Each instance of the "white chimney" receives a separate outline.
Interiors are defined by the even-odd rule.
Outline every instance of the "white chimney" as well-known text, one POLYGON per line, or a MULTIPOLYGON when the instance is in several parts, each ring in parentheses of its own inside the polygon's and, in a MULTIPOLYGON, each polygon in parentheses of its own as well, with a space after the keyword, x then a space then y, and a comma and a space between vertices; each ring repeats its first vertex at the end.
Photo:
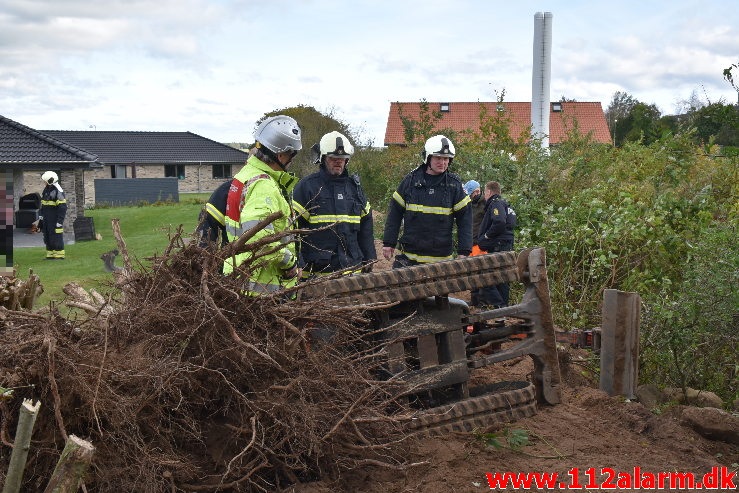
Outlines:
POLYGON ((531 111, 532 137, 541 139, 543 149, 548 149, 549 145, 550 88, 551 70, 552 12, 537 12, 534 17, 533 67, 532 74, 532 92, 531 111))

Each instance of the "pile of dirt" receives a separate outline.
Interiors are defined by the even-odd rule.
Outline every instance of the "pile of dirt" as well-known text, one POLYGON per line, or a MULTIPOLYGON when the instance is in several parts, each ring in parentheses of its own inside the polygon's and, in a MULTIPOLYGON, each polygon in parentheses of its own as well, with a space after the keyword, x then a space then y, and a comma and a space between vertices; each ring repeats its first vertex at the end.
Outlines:
MULTIPOLYGON (((342 478, 342 483, 327 481, 298 486, 288 490, 298 493, 326 493, 336 491, 379 493, 421 492, 432 493, 490 491, 487 473, 557 473, 559 482, 572 485, 575 472, 582 487, 619 480, 618 473, 633 475, 636 467, 643 473, 676 472, 694 473, 698 479, 718 467, 728 474, 738 469, 739 446, 708 440, 680 423, 681 406, 673 406, 660 413, 648 409, 638 402, 629 402, 620 397, 611 397, 596 388, 597 384, 586 366, 568 362, 586 362, 592 358, 592 352, 583 349, 563 348, 560 352, 563 373, 562 402, 555 406, 540 406, 536 415, 519 421, 468 434, 452 434, 420 440, 409 459, 419 465, 407 469, 403 474, 390 474, 375 470, 358 471, 342 478), (515 439, 525 438, 526 444, 517 446, 515 439)), ((481 378, 493 381, 522 379, 532 372, 533 365, 529 356, 487 368, 481 378)), ((502 486, 491 489, 503 491, 545 491, 549 488, 513 488, 510 483, 508 488, 502 486)), ((656 491, 645 483, 632 491, 656 491)), ((735 473, 734 484, 739 485, 739 474, 735 473)))

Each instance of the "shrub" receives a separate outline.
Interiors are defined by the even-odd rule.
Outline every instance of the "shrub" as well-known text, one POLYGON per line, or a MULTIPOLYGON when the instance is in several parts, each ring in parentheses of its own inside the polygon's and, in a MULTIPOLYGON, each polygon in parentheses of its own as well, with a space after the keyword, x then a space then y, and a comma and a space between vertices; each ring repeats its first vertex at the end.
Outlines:
POLYGON ((666 286, 655 296, 644 299, 644 312, 642 328, 641 376, 648 381, 660 385, 697 388, 715 392, 728 403, 739 396, 739 366, 736 356, 739 352, 739 252, 736 246, 737 226, 723 222, 716 222, 702 232, 698 240, 691 245, 691 251, 683 267, 685 274, 683 281, 674 286, 666 286))

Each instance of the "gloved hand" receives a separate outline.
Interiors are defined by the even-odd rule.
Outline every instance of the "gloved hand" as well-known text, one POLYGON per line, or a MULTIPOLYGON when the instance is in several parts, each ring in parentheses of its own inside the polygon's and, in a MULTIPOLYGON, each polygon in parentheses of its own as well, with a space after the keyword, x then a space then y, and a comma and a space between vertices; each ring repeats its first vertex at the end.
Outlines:
POLYGON ((288 270, 283 272, 283 277, 285 280, 289 280, 294 278, 296 277, 300 278, 303 270, 297 266, 297 265, 292 268, 288 270))

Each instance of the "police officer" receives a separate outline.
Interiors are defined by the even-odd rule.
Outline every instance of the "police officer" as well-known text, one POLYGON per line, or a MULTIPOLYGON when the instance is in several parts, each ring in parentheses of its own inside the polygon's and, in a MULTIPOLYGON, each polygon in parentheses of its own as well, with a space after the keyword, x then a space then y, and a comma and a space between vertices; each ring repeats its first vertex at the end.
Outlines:
POLYGON ((61 260, 65 259, 65 251, 63 235, 63 225, 67 210, 67 204, 65 195, 59 183, 58 174, 52 171, 47 171, 42 174, 41 179, 46 185, 42 192, 41 199, 41 208, 39 212, 39 220, 43 234, 43 237, 46 248, 46 259, 51 260, 61 260))
MULTIPOLYGON (((480 249, 488 253, 508 251, 513 250, 514 242, 514 229, 516 225, 516 215, 514 210, 501 196, 501 186, 496 180, 486 183, 484 195, 486 200, 485 213, 480 228, 477 239, 480 249)), ((493 286, 486 287, 479 289, 479 301, 481 305, 490 306, 497 308, 509 306, 509 286, 507 282, 493 286)))
POLYGON ((298 216, 298 226, 302 229, 316 230, 302 237, 298 247, 303 279, 351 268, 347 273, 357 272, 361 269, 368 271, 372 268, 368 263, 376 259, 371 206, 361 186, 358 175, 349 175, 347 167, 354 150, 349 138, 336 131, 324 134, 318 145, 318 156, 319 170, 303 179, 296 185, 293 196, 293 207, 298 216))
POLYGON ((395 247, 399 244, 399 252, 394 261, 393 268, 452 259, 454 252, 454 226, 456 222, 458 239, 457 252, 460 257, 469 255, 472 247, 472 219, 469 196, 464 191, 459 176, 448 171, 455 155, 455 149, 451 140, 442 135, 436 135, 426 141, 422 154, 422 163, 402 180, 390 203, 383 238, 383 256, 389 260, 395 252, 395 247), (399 237, 402 222, 403 234, 399 237))

